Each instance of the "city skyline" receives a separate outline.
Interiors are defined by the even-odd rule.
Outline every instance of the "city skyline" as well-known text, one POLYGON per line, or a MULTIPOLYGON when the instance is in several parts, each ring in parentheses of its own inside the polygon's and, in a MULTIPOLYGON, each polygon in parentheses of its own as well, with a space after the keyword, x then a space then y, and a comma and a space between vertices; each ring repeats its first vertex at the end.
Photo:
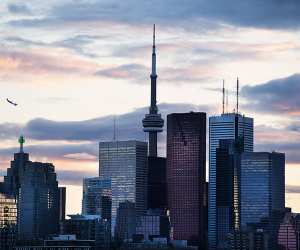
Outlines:
MULTIPOLYGON (((98 168, 98 141, 113 139, 113 122, 116 115, 117 139, 134 139, 146 141, 148 137, 142 132, 141 120, 148 111, 150 85, 152 34, 152 24, 157 22, 158 95, 159 109, 165 120, 167 113, 196 111, 207 112, 208 116, 221 114, 222 101, 221 91, 223 78, 230 95, 230 111, 234 108, 235 79, 239 75, 241 83, 241 113, 254 118, 256 151, 268 151, 277 150, 286 153, 286 164, 287 204, 296 212, 300 212, 298 179, 300 159, 298 155, 300 134, 298 117, 300 105, 298 99, 300 77, 297 62, 300 57, 298 15, 292 15, 285 23, 278 14, 265 20, 253 2, 250 6, 254 13, 244 17, 240 14, 234 19, 229 16, 230 11, 224 6, 211 10, 213 6, 203 2, 199 4, 189 0, 191 7, 200 8, 201 4, 207 12, 197 14, 190 7, 181 9, 178 2, 172 15, 166 11, 166 17, 161 17, 159 8, 166 10, 170 2, 158 4, 148 18, 142 18, 138 12, 145 13, 148 4, 140 3, 126 16, 126 4, 107 5, 104 0, 92 3, 55 1, 42 7, 36 0, 26 4, 15 1, 3 1, 0 5, 1 38, 3 47, 0 51, 0 78, 2 84, 0 130, 1 137, 0 150, 0 165, 3 176, 13 154, 18 151, 17 138, 23 133, 27 141, 24 150, 32 155, 32 159, 53 162, 56 167, 60 185, 68 184, 68 213, 81 212, 82 177, 96 176, 98 168), (20 104, 15 108, 4 101, 7 97, 20 104), (103 7, 112 15, 106 15, 100 12, 103 7), (213 16, 213 10, 219 11, 221 17, 213 16), (184 22, 178 21, 182 15, 184 22), (76 197, 74 204, 69 202, 76 197), (61 26, 56 29, 57 22, 61 26), (252 21, 251 16, 257 18, 252 21)), ((289 7, 270 2, 265 15, 281 9, 284 17, 289 7)), ((159 137, 159 155, 165 155, 164 145, 166 140, 165 131, 159 137)), ((242 4, 238 4, 235 8, 245 14, 242 4)), ((300 6, 295 2, 295 9, 300 6)), ((129 6, 136 2, 130 1, 129 6)))

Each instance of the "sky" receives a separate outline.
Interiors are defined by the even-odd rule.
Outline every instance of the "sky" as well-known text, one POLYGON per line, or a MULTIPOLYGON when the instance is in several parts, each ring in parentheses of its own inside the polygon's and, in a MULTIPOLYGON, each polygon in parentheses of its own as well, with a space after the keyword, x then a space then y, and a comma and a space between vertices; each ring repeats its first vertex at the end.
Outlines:
MULTIPOLYGON (((146 140, 146 136, 142 131, 141 121, 148 108, 150 100, 150 87, 152 24, 156 23, 157 35, 158 97, 159 109, 165 118, 168 113, 196 111, 207 112, 208 116, 219 114, 222 109, 222 82, 224 78, 229 97, 228 113, 234 110, 236 78, 240 78, 240 111, 244 114, 253 117, 255 122, 255 151, 280 151, 286 153, 286 206, 292 207, 293 211, 300 212, 300 98, 300 66, 300 2, 296 0, 243 0, 220 1, 214 0, 129 0, 125 1, 111 0, 77 0, 25 1, 1 0, 0 5, 0 140, 0 174, 4 175, 13 157, 13 153, 18 151, 17 137, 22 134, 26 137, 25 151, 30 153, 31 160, 55 163, 60 186, 67 186, 67 213, 79 213, 81 209, 82 177, 98 176, 98 141, 112 140, 114 118, 117 125, 117 139, 122 140, 131 139, 146 140), (6 102, 6 97, 20 104, 15 107, 6 102)), ((165 132, 159 136, 159 155, 165 155, 165 132)))

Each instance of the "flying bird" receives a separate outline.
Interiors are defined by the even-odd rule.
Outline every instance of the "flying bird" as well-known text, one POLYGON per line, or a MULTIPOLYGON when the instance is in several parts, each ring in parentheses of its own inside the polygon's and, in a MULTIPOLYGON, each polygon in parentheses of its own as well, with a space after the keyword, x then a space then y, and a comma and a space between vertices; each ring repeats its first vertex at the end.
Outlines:
POLYGON ((18 104, 11 101, 7 98, 7 100, 6 98, 7 102, 15 106, 19 105, 18 104))

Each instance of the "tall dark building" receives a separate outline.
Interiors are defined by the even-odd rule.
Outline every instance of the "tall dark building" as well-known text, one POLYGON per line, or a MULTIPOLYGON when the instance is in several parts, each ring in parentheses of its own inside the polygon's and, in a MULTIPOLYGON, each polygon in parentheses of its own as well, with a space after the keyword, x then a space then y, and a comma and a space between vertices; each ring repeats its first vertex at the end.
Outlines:
POLYGON ((148 157, 148 192, 147 199, 148 199, 147 206, 148 204, 148 209, 159 209, 162 211, 166 210, 167 206, 167 193, 166 170, 166 158, 160 157, 148 157))
POLYGON ((31 244, 40 243, 47 235, 58 233, 59 229, 59 219, 64 217, 65 201, 65 189, 59 190, 54 166, 50 163, 33 162, 29 160, 29 153, 24 153, 23 146, 25 141, 23 136, 19 137, 20 149, 19 153, 14 154, 14 159, 11 163, 11 167, 7 169, 7 174, 4 178, 4 183, 1 185, 6 196, 11 197, 17 201, 17 240, 21 245, 22 243, 31 244))
POLYGON ((144 132, 149 132, 149 156, 156 157, 157 155, 157 133, 161 132, 163 131, 164 121, 161 116, 161 114, 158 114, 158 108, 156 102, 156 88, 157 83, 156 62, 156 55, 155 34, 155 26, 154 24, 153 37, 153 41, 152 62, 152 72, 150 76, 151 80, 151 103, 149 111, 149 114, 146 114, 145 119, 144 117, 143 122, 144 132))
POLYGON ((65 220, 66 210, 66 187, 59 187, 59 221, 61 221, 65 220))
POLYGON ((217 225, 217 249, 226 249, 228 241, 227 240, 228 234, 233 230, 240 230, 240 156, 243 150, 243 138, 241 138, 236 140, 232 139, 219 140, 219 146, 216 150, 216 199, 217 225))
POLYGON ((54 167, 51 163, 27 162, 24 173, 20 182, 20 186, 18 198, 18 239, 20 243, 29 244, 38 244, 50 234, 55 234, 59 232, 59 193, 58 184, 54 167))
POLYGON ((206 246, 205 237, 205 195, 206 175, 205 177, 206 155, 206 113, 190 112, 191 113, 171 114, 167 116, 167 170, 168 204, 170 211, 171 226, 173 230, 173 236, 174 240, 187 240, 190 245, 198 245, 204 250, 206 246))

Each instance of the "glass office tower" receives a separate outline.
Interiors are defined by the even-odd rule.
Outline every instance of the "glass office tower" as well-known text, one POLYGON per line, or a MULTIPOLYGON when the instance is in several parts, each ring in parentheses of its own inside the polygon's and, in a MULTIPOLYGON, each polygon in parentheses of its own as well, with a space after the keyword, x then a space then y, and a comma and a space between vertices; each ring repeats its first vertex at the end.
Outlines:
POLYGON ((226 249, 227 245, 227 237, 229 233, 233 230, 240 230, 240 155, 243 150, 243 137, 238 140, 229 139, 219 140, 219 146, 216 150, 216 201, 217 223, 217 249, 226 249))
POLYGON ((54 166, 50 163, 28 162, 25 168, 22 179, 20 182, 20 188, 18 198, 18 240, 26 244, 32 244, 39 243, 40 240, 51 234, 57 234, 59 231, 59 219, 60 215, 59 208, 59 189, 54 166))
POLYGON ((205 224, 206 218, 204 205, 205 201, 206 170, 205 166, 206 160, 206 113, 190 112, 192 113, 177 113, 168 115, 167 120, 167 174, 168 206, 170 210, 170 214, 171 226, 173 230, 173 238, 176 240, 186 240, 192 245, 198 245, 204 250, 206 246, 205 237, 205 224))
POLYGON ((145 142, 136 141, 132 140, 133 141, 124 141, 100 142, 99 147, 99 172, 100 178, 107 179, 111 179, 112 205, 112 212, 111 216, 112 224, 112 234, 114 234, 117 212, 120 202, 129 201, 135 203, 137 215, 142 215, 146 212, 147 202, 147 143, 145 142))
POLYGON ((103 179, 99 177, 92 178, 83 178, 83 188, 82 211, 82 215, 100 215, 104 219, 110 219, 111 215, 111 183, 110 179, 103 179))
POLYGON ((217 241, 217 223, 216 200, 216 150, 219 146, 219 141, 222 139, 237 139, 241 137, 243 138, 243 147, 245 152, 253 152, 253 119, 234 113, 226 113, 219 116, 214 116, 209 118, 209 196, 208 203, 209 201, 208 210, 208 231, 209 249, 216 249, 217 241))
POLYGON ((272 153, 262 152, 256 152, 254 153, 243 153, 241 157, 241 226, 244 227, 249 223, 258 223, 262 218, 271 216, 271 212, 276 211, 284 211, 285 205, 285 154, 273 152, 272 153))

